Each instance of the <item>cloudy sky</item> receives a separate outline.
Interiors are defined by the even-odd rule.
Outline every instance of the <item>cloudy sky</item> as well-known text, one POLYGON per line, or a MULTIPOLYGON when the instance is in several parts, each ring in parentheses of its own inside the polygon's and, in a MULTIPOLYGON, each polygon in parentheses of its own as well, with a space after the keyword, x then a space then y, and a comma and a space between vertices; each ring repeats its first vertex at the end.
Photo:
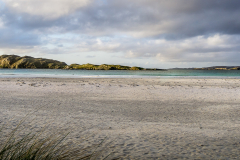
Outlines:
POLYGON ((0 0, 0 55, 7 54, 27 55, 37 57, 49 58, 63 61, 69 64, 73 63, 116 64, 135 66, 161 68, 184 67, 204 67, 218 65, 240 65, 240 0, 0 0))

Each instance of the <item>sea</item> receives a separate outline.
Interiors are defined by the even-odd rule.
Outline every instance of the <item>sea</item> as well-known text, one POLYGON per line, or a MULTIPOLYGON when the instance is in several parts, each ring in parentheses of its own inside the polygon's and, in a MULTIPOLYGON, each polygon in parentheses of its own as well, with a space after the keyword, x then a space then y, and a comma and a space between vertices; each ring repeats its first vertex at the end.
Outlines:
POLYGON ((240 70, 201 70, 181 69, 156 70, 153 71, 149 70, 134 71, 126 70, 73 70, 51 69, 0 69, 0 78, 31 78, 38 77, 61 78, 181 78, 233 78, 240 79, 240 70))

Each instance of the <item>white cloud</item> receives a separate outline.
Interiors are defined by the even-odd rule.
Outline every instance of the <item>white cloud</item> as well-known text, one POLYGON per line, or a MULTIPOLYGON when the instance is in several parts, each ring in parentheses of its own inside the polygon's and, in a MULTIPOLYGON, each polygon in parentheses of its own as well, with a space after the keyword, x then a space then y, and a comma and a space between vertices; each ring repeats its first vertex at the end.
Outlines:
POLYGON ((15 11, 19 12, 26 13, 37 16, 41 16, 45 18, 46 19, 53 19, 58 18, 67 14, 72 13, 78 9, 87 5, 91 1, 89 0, 3 0, 8 7, 15 11))
POLYGON ((223 45, 225 42, 226 37, 218 35, 214 35, 214 36, 207 38, 207 43, 212 46, 221 45, 223 45))
POLYGON ((31 54, 35 52, 37 52, 35 51, 39 48, 38 47, 34 47, 30 48, 26 47, 20 47, 16 48, 0 48, 0 54, 10 54, 8 55, 13 54, 22 56, 31 54))
POLYGON ((199 36, 182 40, 169 41, 160 39, 158 40, 153 40, 143 41, 137 46, 133 43, 129 42, 121 45, 122 46, 116 49, 121 49, 121 52, 125 53, 124 57, 129 58, 141 58, 152 57, 157 59, 162 62, 211 62, 236 61, 232 57, 238 58, 240 48, 238 44, 240 43, 240 39, 236 38, 236 36, 222 35, 217 34, 209 37, 199 36))

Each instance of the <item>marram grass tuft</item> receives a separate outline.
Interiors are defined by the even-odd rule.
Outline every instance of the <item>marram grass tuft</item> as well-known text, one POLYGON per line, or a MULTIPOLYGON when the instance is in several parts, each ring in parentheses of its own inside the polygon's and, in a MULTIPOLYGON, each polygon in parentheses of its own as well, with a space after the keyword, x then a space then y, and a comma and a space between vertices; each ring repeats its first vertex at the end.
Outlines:
POLYGON ((45 133, 46 128, 42 129, 40 132, 30 133, 19 136, 22 129, 20 127, 24 120, 22 120, 17 126, 9 132, 5 132, 5 128, 3 125, 0 129, 0 160, 71 160, 79 159, 81 160, 104 159, 110 159, 111 154, 103 155, 102 154, 105 149, 100 148, 104 141, 98 144, 85 148, 79 148, 72 144, 64 143, 65 138, 67 137, 69 133, 60 134, 60 133, 54 134, 47 136, 43 136, 44 131, 45 133))

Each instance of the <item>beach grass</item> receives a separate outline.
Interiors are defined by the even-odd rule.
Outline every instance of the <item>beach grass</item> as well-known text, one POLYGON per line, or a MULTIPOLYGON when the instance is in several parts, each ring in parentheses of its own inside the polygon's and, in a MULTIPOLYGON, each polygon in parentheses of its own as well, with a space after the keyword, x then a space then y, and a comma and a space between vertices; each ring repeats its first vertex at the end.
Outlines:
POLYGON ((22 120, 17 126, 9 131, 4 125, 0 129, 0 160, 62 160, 69 159, 73 160, 78 159, 84 160, 101 159, 109 159, 111 154, 103 155, 105 148, 102 149, 101 146, 104 142, 104 140, 94 145, 94 144, 88 147, 83 148, 78 145, 71 143, 66 143, 65 140, 69 133, 60 133, 46 134, 47 128, 45 127, 37 132, 28 132, 22 135, 22 131, 27 129, 21 126, 25 120, 22 120))

